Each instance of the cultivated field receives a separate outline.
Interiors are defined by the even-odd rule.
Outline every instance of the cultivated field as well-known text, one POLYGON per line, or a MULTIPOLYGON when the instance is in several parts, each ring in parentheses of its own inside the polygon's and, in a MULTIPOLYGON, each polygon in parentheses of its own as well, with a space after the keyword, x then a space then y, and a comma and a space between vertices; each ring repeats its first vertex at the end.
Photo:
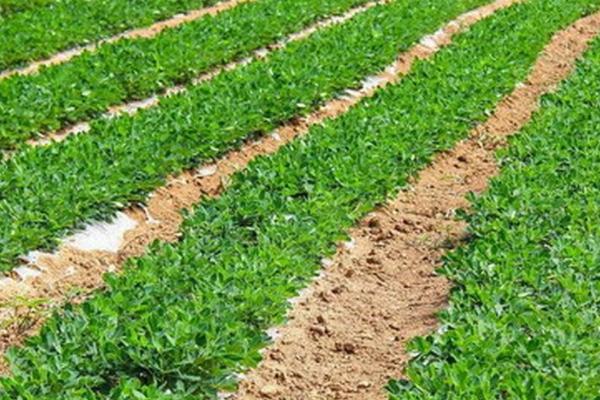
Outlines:
POLYGON ((185 399, 375 400, 384 399, 593 399, 600 397, 600 58, 600 0, 137 0, 0 0, 0 375, 0 400, 185 399))

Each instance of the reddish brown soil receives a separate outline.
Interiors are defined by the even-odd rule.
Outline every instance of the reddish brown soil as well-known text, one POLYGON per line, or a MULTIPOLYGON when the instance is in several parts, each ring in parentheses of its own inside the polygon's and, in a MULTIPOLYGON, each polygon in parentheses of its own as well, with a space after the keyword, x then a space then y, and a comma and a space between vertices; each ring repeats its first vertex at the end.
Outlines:
POLYGON ((407 52, 400 55, 398 59, 375 79, 376 85, 366 84, 362 89, 348 92, 347 96, 329 102, 316 112, 307 117, 291 122, 264 139, 247 144, 237 151, 232 152, 212 165, 206 165, 194 170, 187 171, 169 179, 167 184, 154 192, 145 207, 135 207, 125 210, 126 214, 139 222, 138 226, 127 232, 122 246, 117 253, 79 250, 63 245, 56 253, 43 256, 32 266, 43 272, 40 276, 24 280, 13 277, 4 282, 0 296, 0 352, 4 352, 8 346, 20 344, 27 337, 35 334, 50 310, 67 302, 79 302, 92 292, 103 287, 103 274, 108 271, 118 271, 127 259, 142 255, 150 244, 156 240, 172 242, 177 240, 182 219, 181 212, 193 206, 204 196, 219 196, 231 175, 244 167, 257 156, 273 153, 296 137, 306 133, 310 126, 340 115, 364 98, 373 94, 377 89, 395 81, 408 72, 416 60, 432 56, 442 46, 449 44, 453 35, 496 11, 515 2, 515 0, 499 0, 492 4, 468 13, 449 23, 428 40, 428 46, 416 45, 407 52), (33 307, 19 299, 38 300, 43 304, 33 307))
POLYGON ((436 312, 446 306, 450 284, 436 273, 442 255, 459 244, 466 236, 466 225, 454 218, 455 210, 470 206, 464 196, 470 192, 481 193, 497 171, 494 154, 497 148, 527 123, 538 106, 540 96, 550 91, 572 71, 575 61, 585 50, 590 40, 600 32, 600 13, 583 19, 555 36, 535 65, 527 80, 499 104, 495 113, 488 121, 473 131, 471 136, 451 150, 441 155, 415 179, 409 190, 403 192, 394 200, 370 215, 352 232, 353 243, 340 246, 331 266, 325 270, 325 275, 314 282, 300 302, 290 311, 288 324, 278 330, 278 339, 264 352, 264 361, 242 380, 239 391, 233 398, 248 400, 257 399, 318 400, 387 399, 384 387, 389 379, 401 377, 409 357, 405 347, 409 339, 436 330, 436 312))

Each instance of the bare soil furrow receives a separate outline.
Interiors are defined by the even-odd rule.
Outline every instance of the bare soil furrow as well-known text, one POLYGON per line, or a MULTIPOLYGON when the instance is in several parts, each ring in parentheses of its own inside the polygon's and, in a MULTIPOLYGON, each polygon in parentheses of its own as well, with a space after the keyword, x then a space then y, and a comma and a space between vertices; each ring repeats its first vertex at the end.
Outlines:
MULTIPOLYGON (((238 68, 255 60, 266 58, 272 52, 283 48, 289 43, 305 39, 320 29, 345 22, 357 15, 379 4, 385 4, 390 0, 380 0, 367 3, 349 10, 343 14, 324 19, 315 23, 300 31, 292 34, 286 38, 275 43, 266 46, 252 52, 250 56, 221 65, 201 74, 191 81, 190 85, 194 86, 210 80, 222 73, 238 68)), ((110 107, 103 118, 113 118, 123 114, 133 115, 140 110, 150 108, 158 105, 162 98, 182 93, 186 91, 189 85, 176 85, 159 94, 142 100, 138 100, 110 107)), ((30 146, 41 146, 64 140, 71 135, 85 133, 91 129, 90 122, 84 121, 38 137, 27 142, 30 146)))
POLYGON ((184 14, 179 14, 165 20, 157 22, 147 27, 139 28, 123 32, 112 37, 95 42, 88 45, 73 48, 56 54, 46 59, 33 62, 24 67, 7 70, 0 72, 0 80, 7 78, 14 75, 30 75, 36 73, 40 68, 65 63, 87 51, 92 52, 102 45, 116 42, 122 39, 151 38, 157 35, 167 29, 174 28, 184 24, 198 19, 208 15, 215 15, 219 13, 232 8, 240 4, 251 0, 225 0, 215 5, 192 10, 184 14))
POLYGON ((202 166, 169 178, 166 185, 158 189, 150 195, 147 204, 129 208, 123 211, 113 224, 93 224, 85 231, 64 240, 63 244, 53 255, 36 252, 23 257, 27 264, 15 269, 10 277, 0 280, 0 353, 9 346, 20 344, 25 338, 35 333, 50 310, 67 302, 77 302, 83 300, 93 291, 103 287, 103 274, 108 271, 118 271, 127 259, 141 255, 153 241, 172 242, 178 240, 179 228, 183 220, 182 211, 191 208, 205 196, 216 197, 222 192, 232 174, 242 169, 256 157, 273 153, 282 146, 308 131, 311 126, 339 116, 361 100, 373 94, 376 90, 396 81, 409 72, 414 61, 430 57, 442 47, 449 44, 455 34, 499 10, 520 0, 498 0, 493 3, 462 15, 399 56, 396 61, 378 75, 366 79, 360 89, 348 91, 343 97, 331 101, 309 116, 293 121, 260 140, 249 143, 211 164, 202 166), (129 225, 134 226, 124 230, 129 225))
POLYGON ((481 193, 498 170, 495 151, 506 144, 506 139, 517 132, 527 123, 538 108, 540 97, 553 90, 573 69, 576 61, 583 53, 592 39, 600 33, 600 13, 582 19, 555 35, 539 58, 527 79, 499 104, 493 115, 451 150, 440 155, 395 199, 369 215, 350 233, 352 240, 339 246, 337 253, 325 271, 308 289, 289 314, 289 322, 275 331, 276 340, 264 353, 264 360, 241 381, 240 390, 233 398, 246 400, 257 399, 315 400, 320 399, 388 399, 384 387, 391 378, 400 378, 410 356, 406 351, 406 344, 413 337, 430 333, 437 328, 436 313, 446 306, 451 283, 435 273, 444 254, 462 243, 467 237, 467 225, 453 217, 457 209, 468 209, 467 193, 481 193))

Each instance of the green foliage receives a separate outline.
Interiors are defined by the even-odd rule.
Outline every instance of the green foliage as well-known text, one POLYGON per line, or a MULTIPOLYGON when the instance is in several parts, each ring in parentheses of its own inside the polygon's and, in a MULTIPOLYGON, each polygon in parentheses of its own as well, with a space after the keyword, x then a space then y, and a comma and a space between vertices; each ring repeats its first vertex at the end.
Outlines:
POLYGON ((600 137, 597 132, 600 125, 600 39, 597 39, 575 73, 557 93, 544 97, 542 109, 522 132, 511 140, 509 150, 501 153, 502 174, 494 180, 488 193, 474 201, 474 213, 469 217, 473 239, 470 245, 455 252, 448 259, 442 271, 457 285, 450 298, 450 308, 441 315, 442 333, 413 341, 412 348, 418 355, 408 368, 409 381, 392 383, 393 399, 597 399, 600 392, 600 234, 600 137))
MULTIPOLYGON (((36 60, 77 45, 82 45, 133 28, 148 25, 157 20, 163 19, 177 13, 216 3, 217 0, 55 0, 42 7, 35 7, 0 18, 0 70, 16 67, 28 61, 36 60)), ((44 1, 37 0, 38 3, 49 3, 44 1)), ((6 2, 7 5, 16 3, 6 2)))
POLYGON ((18 13, 26 10, 30 10, 42 7, 56 1, 57 0, 0 0, 0 17, 18 13))
POLYGON ((44 131, 55 130, 69 123, 96 116, 106 111, 110 105, 120 104, 128 100, 145 98, 175 84, 188 83, 200 73, 218 65, 246 55, 251 52, 324 17, 342 12, 368 0, 259 0, 241 5, 212 17, 208 16, 174 29, 167 30, 154 38, 125 40, 101 46, 96 52, 87 53, 67 63, 47 68, 35 75, 17 76, 0 82, 0 148, 13 147, 44 131))
POLYGON ((306 40, 292 43, 283 50, 274 53, 269 58, 223 74, 204 84, 190 88, 186 93, 164 99, 159 106, 131 116, 95 121, 90 132, 49 146, 27 149, 0 166, 0 269, 9 269, 16 256, 40 247, 51 247, 64 232, 89 219, 110 217, 114 211, 131 202, 144 201, 149 191, 164 183, 164 177, 218 156, 238 145, 248 137, 270 131, 280 124, 297 116, 309 112, 347 88, 355 86, 367 75, 377 72, 393 61, 399 52, 404 50, 426 33, 434 31, 446 20, 486 0, 398 0, 387 5, 375 7, 342 24, 318 32, 306 40))
POLYGON ((255 364, 266 341, 264 329, 283 320, 288 298, 296 294, 317 271, 320 257, 333 254, 335 242, 343 238, 345 230, 376 205, 397 192, 437 152, 450 147, 461 138, 524 78, 551 33, 579 16, 589 2, 568 0, 540 0, 517 6, 479 24, 459 37, 455 46, 443 50, 430 62, 420 62, 406 79, 358 105, 342 117, 311 129, 311 133, 273 155, 255 160, 244 173, 236 175, 229 189, 219 198, 205 201, 187 217, 179 244, 157 245, 145 256, 130 263, 122 275, 107 278, 108 289, 81 306, 67 308, 49 321, 39 336, 33 338, 26 347, 9 352, 14 376, 3 379, 0 399, 119 399, 136 398, 169 399, 213 398, 218 388, 231 385, 232 374, 255 364))

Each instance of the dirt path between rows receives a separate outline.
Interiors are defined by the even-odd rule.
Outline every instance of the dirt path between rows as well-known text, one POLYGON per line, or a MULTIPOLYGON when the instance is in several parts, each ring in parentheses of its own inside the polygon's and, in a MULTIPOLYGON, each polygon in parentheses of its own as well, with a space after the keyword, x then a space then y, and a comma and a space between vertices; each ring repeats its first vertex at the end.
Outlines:
MULTIPOLYGON (((348 21, 358 14, 378 5, 386 3, 391 0, 380 0, 366 3, 350 9, 341 15, 336 15, 320 20, 297 32, 290 35, 284 39, 253 51, 249 56, 211 69, 194 78, 190 83, 173 86, 156 95, 151 96, 145 99, 133 101, 109 107, 108 111, 100 118, 113 118, 123 114, 133 115, 141 110, 157 106, 162 98, 183 93, 188 90, 190 86, 198 85, 214 78, 224 72, 236 69, 255 60, 264 59, 273 52, 284 48, 290 43, 305 39, 319 30, 348 21)), ((49 132, 27 142, 30 146, 43 146, 62 141, 72 135, 89 132, 91 128, 90 122, 83 121, 53 132, 49 132)))
POLYGON ((341 245, 322 277, 315 281, 289 314, 289 323, 278 330, 275 342, 264 352, 264 361, 243 379, 235 399, 334 400, 388 399, 384 387, 391 378, 401 378, 409 357, 404 347, 411 338, 432 332, 437 326, 435 314, 447 305, 450 282, 436 274, 441 255, 461 244, 467 233, 465 223, 454 219, 455 210, 468 208, 469 204, 465 197, 469 192, 481 193, 498 170, 494 155, 496 150, 527 123, 538 106, 540 96, 552 90, 572 71, 575 61, 586 49, 589 43, 600 31, 600 13, 583 19, 556 35, 546 48, 526 81, 502 101, 488 121, 474 130, 468 139, 461 142, 450 151, 440 155, 414 180, 409 190, 401 192, 398 197, 364 219, 358 228, 351 230, 352 242, 341 245))
POLYGON ((87 51, 92 52, 102 45, 116 42, 122 39, 151 38, 156 36, 164 30, 174 28, 184 24, 201 18, 207 15, 215 15, 232 8, 239 4, 254 0, 226 0, 212 6, 195 9, 183 14, 177 14, 170 18, 155 23, 150 26, 129 30, 108 38, 84 46, 72 48, 55 54, 46 59, 35 61, 24 67, 10 69, 0 72, 0 80, 16 75, 30 75, 35 73, 44 67, 65 63, 87 51))
POLYGON ((285 125, 261 140, 247 144, 214 163, 169 178, 167 184, 151 194, 146 205, 129 208, 120 214, 119 226, 133 226, 123 230, 102 223, 89 229, 90 235, 82 240, 67 239, 55 254, 34 253, 28 257, 29 265, 16 268, 11 276, 0 280, 0 353, 4 352, 8 346, 21 344, 24 339, 36 333, 50 311, 67 302, 80 302, 92 292, 103 287, 103 274, 108 271, 118 271, 129 258, 142 255, 150 244, 157 240, 174 243, 179 237, 179 227, 183 220, 182 211, 191 208, 205 196, 216 197, 224 190, 231 175, 242 169, 257 156, 271 154, 300 135, 305 134, 311 126, 341 115, 361 100, 371 95, 378 89, 396 81, 410 71, 411 67, 416 60, 430 57, 442 47, 449 44, 454 35, 502 8, 510 6, 520 0, 498 0, 493 3, 462 15, 433 34, 425 37, 377 76, 367 78, 360 89, 347 91, 344 97, 330 101, 313 114, 285 125), (111 246, 98 246, 103 250, 93 250, 95 240, 104 243, 109 242, 111 246), (99 239, 94 236, 104 236, 99 239))

